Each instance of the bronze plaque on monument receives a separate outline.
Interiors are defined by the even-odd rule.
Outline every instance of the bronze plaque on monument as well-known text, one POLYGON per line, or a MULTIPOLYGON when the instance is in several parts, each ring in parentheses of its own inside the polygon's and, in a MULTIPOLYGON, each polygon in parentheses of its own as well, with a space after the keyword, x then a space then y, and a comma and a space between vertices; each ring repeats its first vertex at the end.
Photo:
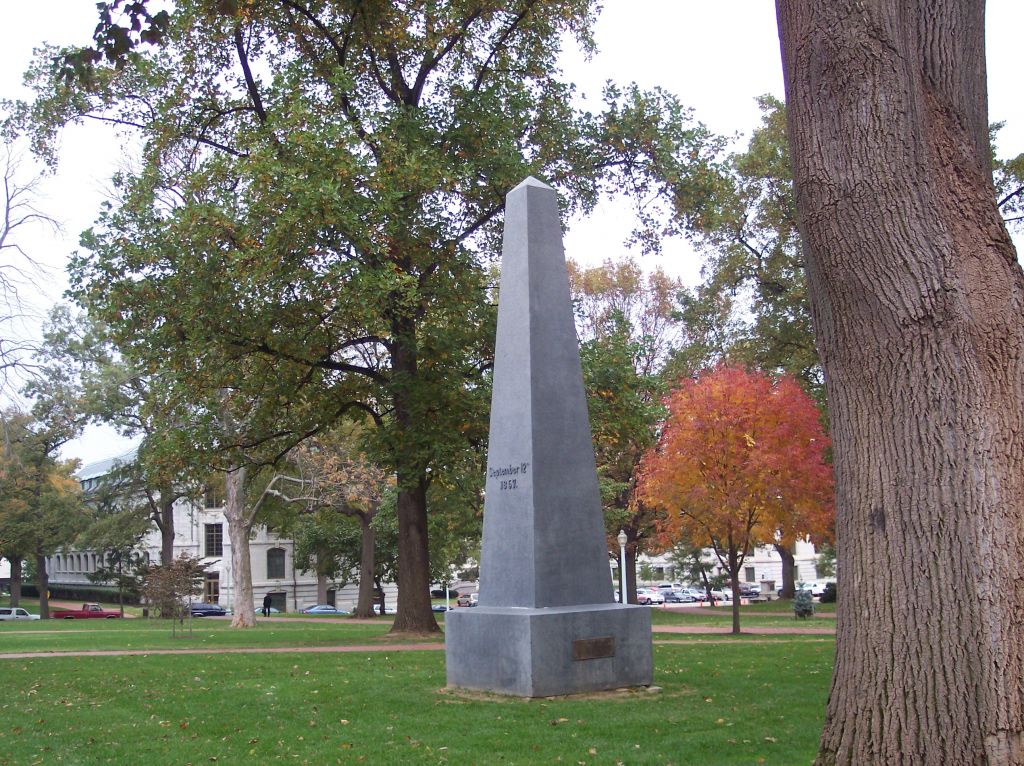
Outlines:
POLYGON ((587 639, 581 639, 573 641, 573 660, 585 660, 612 657, 615 655, 615 640, 613 636, 602 637, 587 639))

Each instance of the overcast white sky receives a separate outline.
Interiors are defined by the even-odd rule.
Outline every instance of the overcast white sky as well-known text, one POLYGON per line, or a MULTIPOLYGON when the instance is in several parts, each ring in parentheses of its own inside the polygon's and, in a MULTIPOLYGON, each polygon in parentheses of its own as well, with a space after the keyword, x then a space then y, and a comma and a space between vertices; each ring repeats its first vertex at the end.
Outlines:
MULTIPOLYGON (((585 93, 598 95, 605 80, 666 88, 695 110, 696 117, 717 134, 748 134, 760 118, 754 99, 765 92, 784 97, 774 6, 769 0, 607 0, 595 31, 599 52, 589 63, 570 50, 562 59, 566 73, 585 93)), ((63 236, 53 236, 41 231, 23 243, 34 255, 55 266, 53 277, 41 281, 39 304, 44 310, 64 289, 61 268, 77 245, 78 234, 93 221, 110 175, 122 157, 123 147, 105 130, 96 127, 67 130, 62 140, 62 158, 58 175, 48 182, 41 206, 64 225, 63 236)), ((26 97, 20 78, 31 57, 33 47, 45 41, 57 44, 85 43, 96 23, 94 0, 48 0, 44 14, 37 4, 16 0, 0 0, 0 98, 26 97)), ((1024 152, 1024 109, 1019 98, 1019 37, 1024 19, 1024 5, 1018 0, 988 0, 987 27, 990 121, 1002 120, 1008 124, 999 137, 998 155, 1008 157, 1024 152)), ((586 263, 622 256, 630 222, 616 206, 605 205, 586 220, 572 221, 566 236, 567 256, 586 263)), ((699 279, 700 262, 683 242, 669 244, 659 263, 691 284, 699 279)), ((88 462, 121 453, 125 444, 101 432, 75 444, 67 453, 88 462)))

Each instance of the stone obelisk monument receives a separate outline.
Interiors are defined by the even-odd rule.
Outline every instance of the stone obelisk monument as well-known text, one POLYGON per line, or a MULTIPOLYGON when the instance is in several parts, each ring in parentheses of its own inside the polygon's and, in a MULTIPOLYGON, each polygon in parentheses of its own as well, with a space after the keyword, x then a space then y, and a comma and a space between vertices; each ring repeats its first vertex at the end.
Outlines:
POLYGON ((453 610, 446 615, 447 680, 450 686, 532 697, 556 695, 651 684, 652 647, 649 609, 615 603, 563 247, 556 192, 530 177, 507 194, 485 498, 479 607, 453 610))

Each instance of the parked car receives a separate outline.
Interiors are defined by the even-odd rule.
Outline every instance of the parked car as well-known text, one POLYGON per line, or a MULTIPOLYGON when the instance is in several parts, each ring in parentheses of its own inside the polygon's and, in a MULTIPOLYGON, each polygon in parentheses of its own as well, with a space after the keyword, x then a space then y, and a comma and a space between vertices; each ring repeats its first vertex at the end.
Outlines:
POLYGON ((665 603, 690 603, 696 600, 688 591, 681 589, 666 591, 663 594, 665 603))
POLYGON ((663 582, 657 586, 659 590, 678 590, 682 588, 681 583, 673 583, 663 582))
POLYGON ((190 605, 190 612, 193 617, 218 616, 224 616, 228 613, 224 608, 217 604, 199 602, 195 602, 190 605))
POLYGON ((326 604, 318 604, 304 609, 303 608, 302 613, 315 615, 319 614, 334 615, 347 615, 350 613, 344 609, 340 609, 332 605, 326 604))
POLYGON ((40 620, 39 615, 27 612, 24 608, 16 607, 11 608, 4 607, 0 609, 0 621, 29 620, 40 620))
POLYGON ((751 583, 741 583, 739 587, 741 596, 747 598, 759 598, 761 594, 761 590, 758 585, 751 583))
POLYGON ((474 607, 478 605, 478 593, 474 592, 475 593, 468 593, 460 595, 457 600, 457 605, 461 607, 474 607))
POLYGON ((448 607, 444 604, 433 604, 431 608, 433 612, 444 612, 448 611, 451 607, 448 607))
POLYGON ((823 595, 829 582, 835 582, 828 580, 818 580, 807 583, 803 583, 802 586, 805 589, 809 589, 814 597, 819 597, 823 595))
POLYGON ((85 603, 78 609, 61 609, 57 608, 51 609, 51 616, 55 619, 110 619, 121 618, 120 611, 107 610, 103 609, 99 604, 93 603, 85 603))
POLYGON ((726 590, 716 588, 711 590, 711 594, 712 598, 716 601, 731 601, 731 592, 726 590))
POLYGON ((659 589, 655 588, 637 588, 637 603, 643 605, 665 604, 665 598, 659 589))

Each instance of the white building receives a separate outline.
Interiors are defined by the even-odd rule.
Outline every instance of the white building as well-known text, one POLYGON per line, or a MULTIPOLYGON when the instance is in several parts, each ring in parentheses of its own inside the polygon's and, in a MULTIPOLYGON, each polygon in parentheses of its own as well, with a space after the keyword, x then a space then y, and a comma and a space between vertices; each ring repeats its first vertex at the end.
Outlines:
MULTIPOLYGON (((756 546, 753 556, 748 556, 744 562, 740 577, 741 582, 762 585, 762 592, 765 592, 764 583, 774 583, 774 589, 782 586, 782 559, 773 546, 756 546)), ((798 541, 794 548, 794 583, 814 581, 820 579, 818 569, 818 554, 813 544, 805 541, 798 541)), ((650 568, 653 575, 649 584, 655 584, 662 581, 677 581, 686 576, 684 571, 677 568, 670 553, 657 556, 640 555, 638 562, 638 573, 645 564, 650 568)), ((724 569, 719 563, 710 549, 704 549, 704 560, 710 567, 713 575, 724 574, 724 569)))
MULTIPOLYGON (((210 493, 202 503, 179 500, 174 507, 174 557, 186 553, 208 564, 202 600, 229 608, 234 606, 231 565, 231 546, 222 506, 214 505, 221 493, 210 493)), ((261 527, 255 530, 250 538, 250 553, 254 606, 261 608, 265 594, 270 594, 273 607, 283 612, 297 611, 317 603, 317 576, 314 572, 303 573, 294 567, 294 543, 261 527)), ((64 549, 47 559, 51 592, 63 585, 91 585, 87 575, 103 565, 98 553, 86 550, 64 549)), ((134 451, 123 456, 86 465, 76 474, 85 490, 92 488, 117 464, 134 459, 134 451)), ((327 602, 345 609, 352 609, 357 601, 358 586, 354 580, 343 586, 333 582, 326 582, 327 602)), ((159 531, 154 527, 147 533, 142 544, 144 555, 150 561, 160 560, 161 541, 159 531)), ((394 588, 385 586, 386 606, 395 606, 396 592, 394 588)))

